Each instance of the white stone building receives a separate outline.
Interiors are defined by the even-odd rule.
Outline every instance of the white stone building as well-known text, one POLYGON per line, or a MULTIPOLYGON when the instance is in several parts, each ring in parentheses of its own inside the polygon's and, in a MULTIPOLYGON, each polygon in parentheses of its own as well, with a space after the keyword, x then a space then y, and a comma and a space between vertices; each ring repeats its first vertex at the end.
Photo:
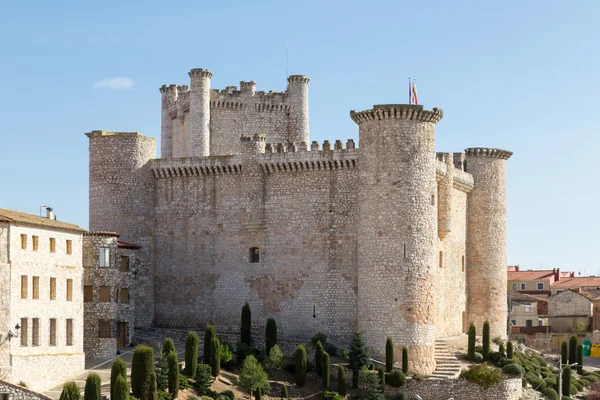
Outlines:
POLYGON ((45 217, 0 208, 0 309, 0 364, 4 378, 14 382, 24 381, 30 388, 38 390, 45 389, 76 375, 84 370, 83 335, 83 297, 82 239, 84 228, 55 220, 50 208, 45 217))

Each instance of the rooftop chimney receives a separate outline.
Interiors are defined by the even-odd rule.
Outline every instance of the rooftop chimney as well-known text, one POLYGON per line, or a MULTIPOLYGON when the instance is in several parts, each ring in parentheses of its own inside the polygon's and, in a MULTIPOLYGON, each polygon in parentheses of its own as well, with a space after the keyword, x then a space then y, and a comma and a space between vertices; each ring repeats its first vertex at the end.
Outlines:
POLYGON ((48 220, 49 219, 54 220, 55 218, 53 210, 54 209, 50 207, 46 207, 46 212, 48 220))

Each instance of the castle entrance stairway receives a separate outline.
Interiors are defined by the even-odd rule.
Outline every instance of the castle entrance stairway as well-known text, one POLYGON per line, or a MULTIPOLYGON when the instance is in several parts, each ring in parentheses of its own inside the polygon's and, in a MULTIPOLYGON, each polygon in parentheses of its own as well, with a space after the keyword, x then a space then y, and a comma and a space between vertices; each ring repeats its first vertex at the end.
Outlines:
POLYGON ((456 357, 450 353, 446 341, 437 339, 435 342, 435 349, 436 369, 430 377, 440 379, 456 379, 460 375, 461 369, 460 363, 456 357))

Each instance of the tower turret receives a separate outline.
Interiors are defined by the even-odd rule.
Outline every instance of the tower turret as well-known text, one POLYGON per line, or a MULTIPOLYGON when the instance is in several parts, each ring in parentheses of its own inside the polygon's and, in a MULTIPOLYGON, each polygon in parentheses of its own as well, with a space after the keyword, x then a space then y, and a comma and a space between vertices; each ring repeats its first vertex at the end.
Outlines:
POLYGON ((192 157, 200 157, 209 156, 210 152, 210 81, 212 74, 209 70, 199 69, 192 69, 189 73, 190 78, 189 109, 189 128, 187 140, 187 156, 192 157))
POLYGON ((172 158, 173 154, 173 132, 172 119, 169 113, 170 103, 177 100, 177 85, 172 84, 168 86, 166 85, 161 86, 160 90, 161 94, 161 158, 172 158))
POLYGON ((468 197, 467 244, 468 321, 474 323, 479 329, 487 318, 490 323, 491 337, 500 336, 506 338, 507 308, 506 237, 506 161, 513 153, 505 150, 486 148, 470 148, 465 150, 466 156, 466 170, 474 176, 474 188, 468 197))
POLYGON ((309 119, 308 86, 310 79, 303 75, 291 75, 288 79, 288 86, 287 93, 290 102, 289 125, 289 133, 288 142, 304 142, 309 143, 309 119))
POLYGON ((435 368, 434 282, 434 267, 437 226, 437 210, 431 199, 436 191, 435 125, 443 116, 442 110, 435 108, 431 111, 424 110, 422 105, 375 105, 371 110, 350 113, 351 117, 359 126, 360 154, 359 175, 358 306, 359 331, 363 333, 374 355, 384 357, 386 336, 390 336, 396 344, 409 346, 410 371, 429 375, 435 368))

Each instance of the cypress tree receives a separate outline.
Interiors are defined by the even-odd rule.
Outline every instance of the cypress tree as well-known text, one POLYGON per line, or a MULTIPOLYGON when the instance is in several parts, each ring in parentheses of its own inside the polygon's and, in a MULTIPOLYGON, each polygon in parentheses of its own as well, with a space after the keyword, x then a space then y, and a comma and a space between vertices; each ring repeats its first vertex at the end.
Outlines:
POLYGON ((153 350, 151 347, 143 345, 138 345, 135 350, 133 355, 131 367, 131 389, 134 396, 141 400, 148 400, 149 387, 151 384, 151 378, 153 377, 154 387, 156 387, 156 377, 154 371, 154 355, 153 350))
POLYGON ((568 364, 568 345, 567 341, 563 341, 561 345, 561 352, 562 364, 568 364))
POLYGON ((577 373, 580 375, 584 374, 583 373, 583 346, 582 344, 578 344, 577 349, 576 360, 577 358, 577 373))
POLYGON ((78 386, 72 381, 68 381, 63 385, 63 389, 60 396, 60 400, 79 400, 80 398, 80 390, 78 386))
POLYGON ((286 384, 284 383, 282 386, 281 394, 281 398, 288 398, 288 389, 286 384))
MULTIPOLYGON (((110 385, 110 399, 114 399, 116 395, 115 393, 116 381, 119 376, 122 376, 126 381, 127 375, 127 367, 125 363, 121 358, 117 358, 113 363, 111 370, 110 385)), ((129 394, 129 389, 127 389, 127 394, 129 394)))
POLYGON ((385 373, 384 369, 380 367, 379 369, 378 367, 378 372, 379 380, 382 390, 383 391, 385 387, 385 373))
POLYGON ((340 396, 344 397, 346 394, 346 375, 344 367, 341 365, 339 365, 338 370, 338 390, 337 390, 340 396))
POLYGON ((162 355, 164 355, 166 358, 171 351, 176 351, 175 348, 174 343, 172 338, 166 338, 163 343, 161 351, 162 355))
POLYGON ((571 369, 570 367, 566 367, 563 371, 562 378, 562 388, 563 396, 569 396, 570 398, 571 392, 571 369))
POLYGON ((323 352, 322 357, 322 376, 323 386, 326 390, 329 388, 330 382, 330 358, 328 353, 327 352, 323 352))
POLYGON ((144 398, 140 398, 140 400, 158 400, 158 396, 156 380, 156 375, 157 374, 153 373, 150 376, 149 383, 147 387, 146 397, 144 398))
POLYGON ((268 318, 266 325, 265 333, 266 347, 266 354, 268 355, 272 347, 277 344, 277 330, 276 321, 272 318, 268 318))
POLYGON ((186 341, 185 354, 185 365, 184 374, 189 377, 195 377, 197 368, 198 350, 199 338, 197 333, 191 330, 188 334, 186 341))
POLYGON ((242 310, 241 321, 241 342, 247 344, 249 347, 251 344, 251 310, 249 304, 245 303, 242 310))
POLYGON ((503 342, 500 342, 499 346, 499 350, 498 351, 503 354, 504 356, 506 352, 505 347, 503 342))
POLYGON ((210 360, 211 372, 212 376, 216 378, 220 372, 220 344, 218 338, 213 337, 210 348, 210 356, 211 356, 210 360))
POLYGON ((513 345, 511 341, 508 341, 507 344, 507 357, 508 359, 512 359, 513 357, 513 345))
POLYGON ((298 387, 303 387, 306 382, 306 351, 305 347, 301 343, 297 348, 294 355, 296 368, 295 375, 295 382, 298 387))
POLYGON ((101 394, 101 379, 99 375, 95 373, 90 373, 87 377, 85 385, 84 394, 84 400, 100 400, 101 394))
POLYGON ((179 391, 179 378, 178 359, 177 355, 175 351, 171 351, 167 356, 168 368, 168 387, 169 393, 174 400, 177 396, 179 391))
POLYGON ((569 341, 569 364, 577 363, 576 359, 577 343, 578 340, 577 335, 572 335, 569 341))
POLYGON ((320 340, 318 340, 315 347, 316 348, 315 355, 315 368, 316 372, 319 377, 322 377, 322 360, 324 351, 323 348, 322 344, 320 340))
POLYGON ((260 387, 256 389, 255 394, 255 400, 261 400, 262 395, 262 391, 260 387))
POLYGON ((468 334, 468 360, 470 361, 474 361, 475 348, 476 338, 476 330, 475 326, 472 322, 469 327, 468 334))
POLYGON ((483 325, 482 342, 483 340, 483 349, 482 353, 484 362, 485 361, 487 361, 489 356, 490 350, 490 325, 488 320, 486 319, 483 325))
POLYGON ((114 386, 114 397, 111 396, 110 400, 129 400, 129 388, 125 377, 119 374, 116 378, 114 386))
POLYGON ((386 372, 390 372, 393 370, 394 358, 394 350, 392 338, 388 336, 386 342, 386 372))
POLYGON ((217 337, 216 331, 216 327, 213 325, 207 325, 205 331, 203 347, 203 363, 209 364, 212 356, 211 351, 212 340, 217 337))
POLYGON ((407 347, 403 346, 402 349, 402 372, 406 375, 408 372, 408 361, 409 363, 408 351, 407 347))

